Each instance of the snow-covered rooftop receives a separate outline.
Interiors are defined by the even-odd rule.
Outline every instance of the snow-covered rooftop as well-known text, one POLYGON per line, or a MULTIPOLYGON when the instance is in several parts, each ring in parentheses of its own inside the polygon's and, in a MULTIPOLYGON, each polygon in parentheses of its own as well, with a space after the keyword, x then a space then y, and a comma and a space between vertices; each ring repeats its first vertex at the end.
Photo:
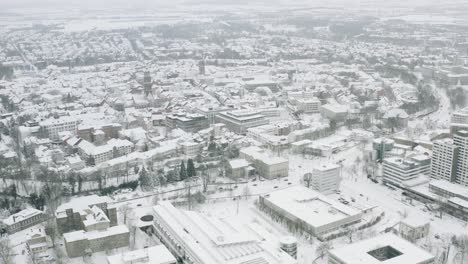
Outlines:
POLYGON ((393 234, 386 234, 358 242, 336 249, 330 250, 330 256, 342 262, 340 263, 353 264, 378 264, 382 263, 389 264, 409 264, 430 263, 430 261, 434 259, 434 256, 422 249, 404 239, 401 238, 393 234), (387 248, 393 253, 388 255, 384 253, 387 248), (381 254, 374 251, 382 250, 381 254), (380 260, 374 256, 377 256, 384 260, 380 260))

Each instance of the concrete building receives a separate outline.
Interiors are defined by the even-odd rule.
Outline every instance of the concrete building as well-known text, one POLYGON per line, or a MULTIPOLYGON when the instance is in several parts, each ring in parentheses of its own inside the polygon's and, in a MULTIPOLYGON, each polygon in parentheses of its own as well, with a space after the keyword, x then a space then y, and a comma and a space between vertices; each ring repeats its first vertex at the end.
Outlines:
POLYGON ((453 182, 456 180, 456 163, 457 165, 459 147, 453 144, 453 139, 444 139, 442 140, 438 140, 433 143, 432 154, 431 167, 430 172, 431 178, 436 179, 441 179, 453 182))
POLYGON ((76 230, 84 230, 89 223, 90 222, 86 222, 86 218, 95 212, 91 209, 94 207, 100 208, 109 220, 109 226, 117 226, 117 213, 116 208, 110 205, 111 199, 105 196, 90 195, 82 197, 76 198, 65 204, 60 205, 55 212, 57 227, 60 233, 64 233, 76 230))
POLYGON ((3 220, 3 224, 5 225, 6 230, 8 234, 12 234, 21 231, 38 224, 42 222, 46 221, 47 217, 42 211, 32 208, 28 208, 14 214, 3 220))
POLYGON ((344 121, 346 118, 348 114, 348 110, 346 106, 335 104, 325 104, 327 105, 323 105, 320 107, 320 111, 321 115, 331 120, 338 121, 344 121))
POLYGON ((185 155, 189 157, 193 157, 197 156, 200 152, 203 146, 203 144, 195 142, 187 141, 179 143, 180 149, 181 147, 181 152, 185 155))
POLYGON ((160 202, 154 208, 154 226, 155 234, 174 256, 176 256, 180 263, 193 264, 221 264, 258 263, 281 264, 295 264, 298 262, 286 253, 279 249, 279 243, 273 243, 270 236, 264 236, 267 232, 262 226, 257 223, 250 223, 244 224, 240 221, 233 221, 227 218, 220 219, 204 215, 198 212, 181 210, 174 207, 168 202, 160 202))
POLYGON ((207 117, 203 115, 199 114, 186 114, 188 113, 178 114, 177 113, 166 116, 166 126, 170 129, 174 129, 178 128, 183 130, 189 132, 195 133, 201 130, 208 128, 210 123, 207 117))
POLYGON ((36 256, 41 253, 47 251, 49 247, 49 239, 46 234, 44 228, 40 227, 42 228, 34 228, 30 230, 27 234, 26 247, 28 251, 31 256, 36 256))
POLYGON ((119 226, 107 227, 102 227, 99 229, 91 231, 80 230, 63 234, 65 246, 68 257, 73 258, 93 254, 91 253, 129 246, 129 231, 126 225, 117 225, 119 226))
POLYGON ((310 187, 315 190, 323 194, 330 194, 336 192, 339 188, 341 180, 341 167, 335 164, 326 164, 328 165, 315 166, 313 169, 310 181, 310 187))
POLYGON ((123 252, 125 253, 109 256, 107 258, 107 264, 177 264, 177 260, 171 253, 164 245, 159 245, 141 249, 135 250, 128 252, 123 252))
POLYGON ((304 231, 321 239, 331 232, 360 221, 362 214, 360 211, 342 204, 306 187, 299 186, 276 191, 270 193, 259 197, 259 202, 262 209, 288 221, 292 224, 300 225, 304 231))
POLYGON ((395 141, 391 139, 385 138, 377 138, 379 139, 374 139, 373 142, 372 147, 373 145, 373 149, 376 153, 376 157, 377 161, 381 161, 384 159, 385 155, 385 153, 392 150, 395 144, 395 141))
POLYGON ((405 240, 393 234, 386 234, 384 235, 380 235, 370 239, 364 240, 329 251, 328 264, 378 264, 382 263, 391 264, 430 264, 435 263, 435 258, 432 254, 405 240))
POLYGON ((467 130, 468 128, 468 107, 457 111, 454 111, 452 114, 450 126, 452 134, 460 130, 467 130))
POLYGON ((72 117, 65 116, 56 119, 54 118, 50 118, 46 120, 40 122, 39 124, 41 131, 42 134, 52 140, 58 140, 60 139, 59 134, 61 132, 71 132, 75 135, 79 121, 76 119, 72 117))
POLYGON ((468 130, 461 130, 456 132, 453 136, 454 145, 458 147, 458 156, 456 166, 456 177, 455 182, 463 185, 468 187, 468 130))
POLYGON ((119 134, 119 131, 123 130, 122 129, 122 125, 121 125, 117 123, 110 123, 108 124, 95 126, 85 125, 79 125, 77 128, 77 136, 81 138, 90 142, 94 142, 99 141, 99 137, 102 135, 104 137, 103 140, 108 140, 112 138, 118 138, 119 134))
POLYGON ((399 225, 399 229, 398 231, 401 237, 405 238, 406 239, 411 242, 416 242, 416 240, 420 239, 427 236, 429 233, 430 226, 429 222, 418 218, 412 217, 408 218, 406 218, 401 221, 399 225))
POLYGON ((446 213, 468 222, 468 187, 442 180, 432 180, 429 184, 425 185, 414 186, 411 188, 407 188, 405 192, 410 198, 418 200, 426 204, 432 204, 434 208, 441 208, 446 213))
POLYGON ((244 148, 240 150, 240 158, 244 159, 251 163, 256 170, 259 175, 267 179, 271 179, 283 177, 287 177, 289 173, 289 162, 286 158, 271 156, 266 154, 264 150, 258 147, 253 146, 253 147, 244 148))
POLYGON ((433 147, 433 158, 431 170, 431 177, 435 179, 443 179, 463 185, 468 187, 468 130, 458 130, 453 135, 453 140, 448 139, 436 141, 433 147))
POLYGON ((388 157, 383 160, 383 179, 384 183, 394 185, 398 187, 402 187, 406 182, 417 178, 422 175, 428 175, 430 171, 430 157, 425 155, 414 155, 416 156, 405 157, 407 158, 393 157, 388 157))
POLYGON ((295 106, 294 110, 305 113, 320 113, 320 111, 321 101, 316 98, 294 97, 290 99, 291 104, 295 106))
POLYGON ((97 146, 85 140, 82 140, 77 143, 78 152, 83 159, 87 164, 92 165, 96 165, 109 160, 122 156, 129 154, 133 151, 134 147, 133 143, 127 140, 123 139, 111 139, 104 145, 97 146))
POLYGON ((196 112, 200 114, 205 116, 208 120, 209 124, 214 124, 216 116, 220 113, 229 111, 234 109, 228 107, 200 107, 196 109, 196 112))
POLYGON ((238 179, 245 178, 249 175, 249 171, 250 165, 248 161, 244 159, 233 159, 235 160, 230 160, 228 164, 228 168, 226 172, 227 176, 228 176, 234 179, 238 179))
POLYGON ((225 124, 227 129, 236 133, 241 134, 246 134, 248 128, 260 126, 268 124, 269 120, 263 115, 255 111, 251 110, 236 110, 232 111, 219 113, 216 117, 216 122, 225 124))

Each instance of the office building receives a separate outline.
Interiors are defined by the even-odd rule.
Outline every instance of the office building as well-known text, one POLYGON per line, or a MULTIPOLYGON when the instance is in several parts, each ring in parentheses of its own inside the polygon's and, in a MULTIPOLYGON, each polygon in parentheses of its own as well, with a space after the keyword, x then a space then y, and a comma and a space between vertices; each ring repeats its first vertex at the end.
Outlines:
POLYGON ((328 264, 378 264, 382 263, 391 264, 430 264, 435 263, 435 257, 431 254, 408 241, 393 234, 385 234, 334 249, 329 252, 328 264))
POLYGON ((329 198, 311 189, 301 186, 297 186, 272 192, 259 197, 259 203, 262 210, 267 211, 276 217, 284 219, 294 225, 302 225, 303 231, 322 239, 329 233, 336 231, 344 227, 361 221, 362 212, 358 210, 347 206, 329 198))
POLYGON ((311 175, 310 184, 310 188, 311 188, 323 194, 330 194, 336 192, 339 188, 341 180, 341 167, 335 164, 328 164, 314 167, 311 175))
POLYGON ((199 114, 176 113, 166 116, 166 124, 167 128, 172 129, 177 129, 175 128, 181 129, 187 132, 195 133, 201 130, 208 128, 210 124, 208 118, 203 115, 199 114))
POLYGON ((404 158, 396 157, 388 157, 383 160, 383 179, 384 183, 393 185, 399 187, 403 187, 405 183, 409 181, 417 178, 422 175, 428 175, 430 171, 430 162, 431 160, 429 156, 424 155, 419 155, 411 156, 404 158))
POLYGON ((289 161, 285 158, 268 155, 264 150, 258 147, 252 146, 240 150, 240 158, 249 161, 256 170, 259 176, 263 177, 267 179, 271 179, 283 177, 287 177, 289 173, 289 161))
POLYGON ((269 120, 263 115, 255 111, 251 110, 236 110, 234 111, 225 112, 219 113, 216 117, 216 122, 222 123, 226 125, 226 128, 233 132, 240 134, 246 134, 248 128, 260 126, 264 125, 269 124, 269 120))

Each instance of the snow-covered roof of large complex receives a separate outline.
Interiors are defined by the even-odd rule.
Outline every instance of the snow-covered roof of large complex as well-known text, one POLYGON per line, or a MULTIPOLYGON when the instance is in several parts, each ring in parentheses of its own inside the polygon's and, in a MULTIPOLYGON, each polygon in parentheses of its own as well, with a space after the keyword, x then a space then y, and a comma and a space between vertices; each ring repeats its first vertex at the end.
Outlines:
POLYGON ((271 248, 259 236, 251 227, 237 222, 206 216, 197 212, 180 210, 174 207, 168 202, 161 202, 154 208, 156 226, 163 229, 172 240, 186 252, 186 256, 195 263, 214 264, 222 263, 226 264, 243 263, 249 263, 290 264, 297 263, 294 259, 278 248, 271 248))
POLYGON ((453 195, 459 196, 461 198, 465 198, 463 199, 468 200, 468 188, 458 184, 455 184, 445 180, 432 180, 429 185, 449 192, 453 195))
POLYGON ((11 225, 15 223, 20 222, 24 220, 28 219, 34 216, 38 215, 42 213, 42 211, 32 208, 27 208, 15 214, 11 215, 7 218, 3 220, 3 223, 7 225, 11 225))
POLYGON ((393 234, 386 234, 358 242, 336 249, 330 250, 330 257, 337 259, 342 263, 349 264, 378 264, 382 263, 389 264, 410 264, 429 263, 429 261, 434 259, 434 256, 413 244, 393 234))
POLYGON ((360 211, 335 201, 311 189, 301 186, 293 187, 273 192, 264 196, 264 199, 285 211, 285 212, 298 218, 310 225, 314 227, 318 227, 342 220, 348 217, 357 215, 362 213, 360 211))
POLYGON ((176 259, 163 244, 151 247, 142 249, 140 249, 106 257, 109 264, 126 264, 130 263, 149 264, 168 264, 177 263, 176 259))

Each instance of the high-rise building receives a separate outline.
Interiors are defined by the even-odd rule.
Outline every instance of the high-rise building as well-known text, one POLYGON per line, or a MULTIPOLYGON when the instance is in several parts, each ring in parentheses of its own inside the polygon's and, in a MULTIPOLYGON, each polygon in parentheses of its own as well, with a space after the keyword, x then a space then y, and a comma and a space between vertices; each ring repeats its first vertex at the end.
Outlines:
POLYGON ((431 168, 430 173, 432 178, 437 179, 443 179, 451 182, 455 181, 456 175, 456 161, 458 157, 458 147, 454 145, 452 139, 442 139, 434 142, 432 150, 433 152, 431 163, 431 168))
POLYGON ((456 166, 456 177, 455 182, 463 185, 468 186, 468 130, 463 130, 455 133, 453 137, 454 145, 459 148, 458 152, 458 156, 456 166))
POLYGON ((448 139, 436 141, 433 146, 433 153, 431 169, 431 177, 435 179, 443 179, 451 182, 455 182, 468 187, 468 130, 461 130, 455 132, 453 135, 453 140, 448 139))

